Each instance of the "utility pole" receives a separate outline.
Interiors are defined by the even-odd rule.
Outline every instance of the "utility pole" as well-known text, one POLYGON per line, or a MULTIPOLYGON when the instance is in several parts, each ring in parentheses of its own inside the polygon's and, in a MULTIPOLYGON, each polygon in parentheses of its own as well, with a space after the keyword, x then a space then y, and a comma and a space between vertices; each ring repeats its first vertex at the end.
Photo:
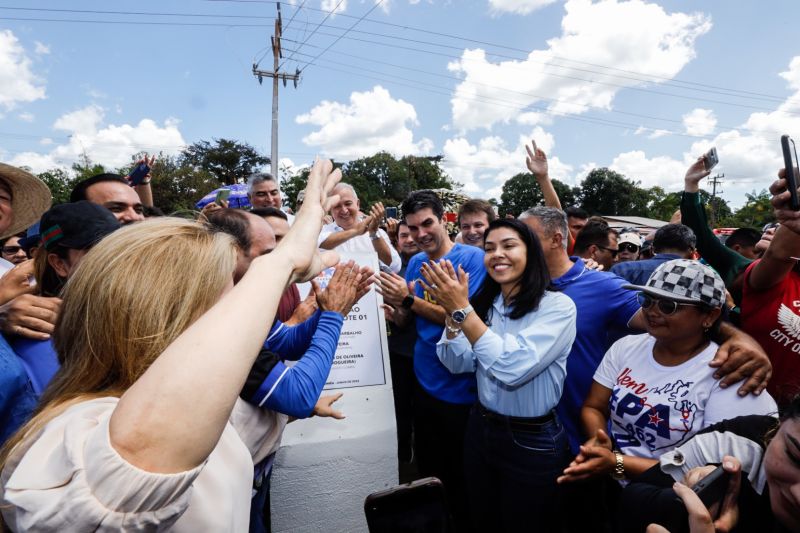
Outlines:
POLYGON ((721 179, 724 178, 724 174, 717 174, 709 181, 712 185, 711 210, 711 225, 712 229, 716 226, 716 222, 718 209, 716 198, 717 192, 722 193, 722 190, 717 191, 717 186, 721 184, 721 179))
POLYGON ((288 80, 292 80, 296 89, 300 73, 298 68, 294 74, 283 72, 279 72, 279 61, 282 57, 281 47, 282 25, 280 2, 277 2, 277 17, 275 21, 275 27, 274 34, 271 39, 274 63, 273 61, 273 71, 265 71, 258 68, 259 64, 253 64, 253 75, 257 77, 260 85, 265 77, 273 79, 272 113, 271 134, 271 173, 275 180, 279 180, 278 171, 278 106, 279 80, 282 80, 285 87, 288 80))

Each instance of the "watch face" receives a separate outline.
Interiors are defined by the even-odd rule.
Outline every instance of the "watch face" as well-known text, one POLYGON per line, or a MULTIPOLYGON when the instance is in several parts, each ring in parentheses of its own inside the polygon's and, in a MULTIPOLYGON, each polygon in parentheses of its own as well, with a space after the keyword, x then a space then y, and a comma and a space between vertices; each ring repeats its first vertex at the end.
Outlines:
POLYGON ((466 315, 462 310, 458 310, 454 312, 453 312, 451 317, 453 321, 460 324, 461 323, 465 320, 466 316, 466 315))

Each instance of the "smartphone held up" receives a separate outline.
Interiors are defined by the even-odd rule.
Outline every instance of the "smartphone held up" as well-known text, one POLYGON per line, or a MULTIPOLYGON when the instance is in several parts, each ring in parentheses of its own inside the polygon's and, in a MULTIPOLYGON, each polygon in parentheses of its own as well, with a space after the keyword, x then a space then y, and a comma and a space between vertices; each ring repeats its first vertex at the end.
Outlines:
POLYGON ((800 210, 800 199, 798 199, 798 190, 797 192, 800 165, 798 163, 798 159, 796 147, 794 140, 788 135, 781 135, 781 145, 784 161, 785 177, 790 195, 790 201, 791 209, 796 211, 800 210))
POLYGON ((709 171, 715 167, 719 163, 719 159, 716 147, 712 147, 710 150, 703 155, 703 158, 705 170, 709 171))

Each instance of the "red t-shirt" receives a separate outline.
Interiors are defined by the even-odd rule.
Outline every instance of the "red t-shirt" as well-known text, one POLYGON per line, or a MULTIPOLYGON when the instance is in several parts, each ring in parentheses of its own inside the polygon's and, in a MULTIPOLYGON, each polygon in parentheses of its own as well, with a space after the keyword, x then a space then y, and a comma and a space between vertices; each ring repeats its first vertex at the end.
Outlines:
POLYGON ((749 276, 757 261, 746 268, 741 309, 741 321, 742 329, 757 340, 768 355, 773 366, 773 373, 767 389, 780 405, 786 405, 792 397, 800 393, 800 313, 800 275, 793 270, 778 284, 765 290, 756 290, 749 286, 749 276))
POLYGON ((277 318, 282 322, 288 321, 301 301, 299 291, 296 284, 290 284, 284 292, 279 303, 277 314, 277 318))

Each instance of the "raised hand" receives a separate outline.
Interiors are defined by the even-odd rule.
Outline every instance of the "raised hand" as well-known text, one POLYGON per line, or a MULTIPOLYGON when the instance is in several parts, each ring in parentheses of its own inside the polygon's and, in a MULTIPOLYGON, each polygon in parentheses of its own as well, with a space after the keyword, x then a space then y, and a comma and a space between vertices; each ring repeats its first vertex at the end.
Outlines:
POLYGON ((7 303, 20 295, 30 293, 35 290, 35 284, 31 283, 34 267, 34 262, 31 258, 15 266, 0 278, 0 305, 7 303))
POLYGON ((775 210, 774 212, 777 220, 781 225, 786 227, 796 233, 800 234, 800 211, 795 211, 791 208, 790 201, 790 193, 788 189, 788 183, 785 178, 786 174, 786 169, 781 169, 778 174, 779 179, 770 186, 770 193, 772 194, 771 203, 775 210))
POLYGON ((385 213, 385 208, 381 202, 377 202, 373 204, 370 210, 370 214, 368 218, 371 218, 368 227, 370 234, 375 234, 378 230, 381 222, 383 221, 385 213))
POLYGON ((381 271, 376 280, 376 290, 383 298, 386 303, 396 308, 400 306, 404 298, 411 293, 407 284, 404 278, 394 273, 381 271))
POLYGON ((338 254, 334 251, 320 252, 316 246, 321 229, 324 214, 339 201, 339 196, 331 194, 334 187, 341 179, 341 170, 333 168, 331 160, 317 159, 311 169, 305 191, 305 199, 290 230, 272 253, 284 257, 292 267, 293 272, 291 282, 300 282, 310 280, 323 270, 338 263, 338 254))
POLYGON ((444 261, 424 263, 420 269, 424 280, 419 280, 423 287, 434 299, 440 305, 450 314, 458 309, 463 309, 469 305, 468 291, 469 287, 469 276, 459 264, 458 274, 449 259, 444 261))
POLYGON ((325 290, 322 290, 316 281, 312 281, 312 286, 320 308, 324 311, 333 311, 345 316, 349 313, 352 306, 357 300, 358 288, 361 281, 361 273, 359 267, 351 260, 346 263, 339 264, 336 268, 325 290))
POLYGON ((527 156, 526 161, 526 165, 529 171, 536 177, 543 177, 548 176, 548 166, 547 157, 544 151, 537 147, 535 140, 532 140, 530 146, 526 145, 527 156))
POLYGON ((699 182, 710 174, 710 171, 705 168, 704 156, 700 156, 687 170, 684 180, 685 184, 684 190, 687 192, 698 192, 699 188, 699 182))

